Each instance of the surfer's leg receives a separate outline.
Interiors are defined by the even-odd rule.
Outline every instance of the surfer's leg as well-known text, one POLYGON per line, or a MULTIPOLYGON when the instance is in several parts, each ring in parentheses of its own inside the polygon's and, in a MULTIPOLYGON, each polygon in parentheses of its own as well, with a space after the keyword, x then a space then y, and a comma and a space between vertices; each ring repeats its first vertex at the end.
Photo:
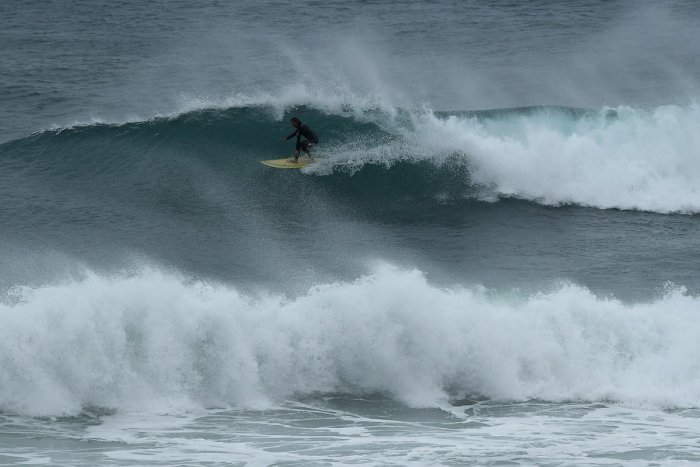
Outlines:
POLYGON ((309 141, 310 140, 305 140, 302 144, 302 148, 309 158, 313 160, 313 156, 311 155, 310 150, 314 145, 315 144, 309 141))
POLYGON ((297 162, 300 155, 300 150, 302 147, 302 143, 298 140, 296 144, 294 157, 293 162, 297 162))

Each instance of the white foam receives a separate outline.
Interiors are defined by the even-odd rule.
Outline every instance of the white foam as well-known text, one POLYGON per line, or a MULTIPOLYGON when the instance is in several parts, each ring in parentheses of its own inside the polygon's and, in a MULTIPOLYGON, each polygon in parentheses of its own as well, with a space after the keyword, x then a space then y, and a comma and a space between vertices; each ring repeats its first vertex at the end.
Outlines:
POLYGON ((562 112, 550 111, 484 121, 474 118, 458 117, 440 118, 424 112, 415 118, 416 131, 406 137, 432 157, 438 152, 460 152, 472 166, 472 181, 494 190, 499 196, 516 197, 554 205, 570 203, 601 208, 634 209, 666 213, 673 212, 700 213, 700 134, 697 129, 700 125, 700 107, 694 104, 687 106, 665 106, 647 110, 629 108, 605 109, 581 118, 573 118, 562 112), (613 111, 618 117, 609 118, 613 111))
POLYGON ((273 295, 254 298, 227 287, 187 282, 151 270, 136 277, 110 279, 94 275, 70 284, 24 290, 0 308, 0 408, 31 414, 75 414, 85 405, 164 413, 205 406, 263 406, 269 401, 317 391, 384 392, 415 406, 435 406, 458 394, 478 394, 497 399, 610 400, 683 407, 700 405, 700 368, 697 364, 700 300, 676 290, 649 304, 628 305, 613 299, 600 299, 579 286, 565 285, 553 292, 506 299, 482 289, 442 289, 431 286, 419 272, 380 267, 375 273, 351 283, 322 284, 293 300, 273 295))

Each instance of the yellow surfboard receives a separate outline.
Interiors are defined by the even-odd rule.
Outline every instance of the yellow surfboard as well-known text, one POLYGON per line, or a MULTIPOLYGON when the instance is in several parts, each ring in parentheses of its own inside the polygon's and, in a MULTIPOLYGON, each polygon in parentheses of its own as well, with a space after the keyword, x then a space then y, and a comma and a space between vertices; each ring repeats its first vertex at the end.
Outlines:
POLYGON ((271 160, 266 160, 260 161, 262 164, 271 167, 281 169, 298 169, 307 166, 316 161, 307 157, 300 157, 295 164, 293 157, 291 158, 287 158, 271 160))

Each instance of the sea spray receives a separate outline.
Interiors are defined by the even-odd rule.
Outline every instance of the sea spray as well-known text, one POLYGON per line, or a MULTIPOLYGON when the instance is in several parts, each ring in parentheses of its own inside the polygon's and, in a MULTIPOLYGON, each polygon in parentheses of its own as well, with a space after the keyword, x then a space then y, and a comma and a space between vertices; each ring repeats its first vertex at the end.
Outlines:
POLYGON ((234 287, 187 281, 151 269, 130 277, 104 277, 93 274, 78 282, 45 287, 17 289, 0 309, 0 406, 5 410, 36 415, 75 414, 86 406, 123 410, 162 411, 215 406, 255 407, 296 396, 323 393, 366 394, 380 392, 414 406, 437 406, 454 397, 476 396, 502 400, 601 400, 688 408, 700 404, 699 323, 700 300, 673 286, 665 295, 649 303, 627 304, 613 298, 602 298, 575 284, 562 284, 554 290, 530 294, 473 287, 437 288, 418 271, 384 266, 354 281, 320 284, 293 298, 270 292, 254 296, 239 293, 234 287))

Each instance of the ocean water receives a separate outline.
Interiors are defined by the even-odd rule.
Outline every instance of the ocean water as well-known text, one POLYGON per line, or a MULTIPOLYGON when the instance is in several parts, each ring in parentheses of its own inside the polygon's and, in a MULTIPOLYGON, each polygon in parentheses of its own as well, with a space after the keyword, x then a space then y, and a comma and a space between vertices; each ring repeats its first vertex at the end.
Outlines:
POLYGON ((675 465, 700 463, 700 56, 700 7, 693 1, 383 1, 108 1, 11 0, 0 3, 0 408, 0 465, 563 465, 675 465), (291 155, 294 141, 281 142, 296 115, 320 136, 316 164, 297 171, 272 170, 258 161, 291 155))

